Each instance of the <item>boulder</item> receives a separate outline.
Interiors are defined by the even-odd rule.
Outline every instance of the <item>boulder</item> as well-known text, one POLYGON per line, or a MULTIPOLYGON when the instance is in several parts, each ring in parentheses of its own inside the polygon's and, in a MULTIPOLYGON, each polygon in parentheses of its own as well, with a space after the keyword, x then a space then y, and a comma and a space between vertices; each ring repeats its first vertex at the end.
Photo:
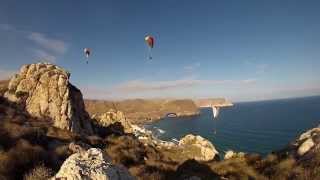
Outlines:
POLYGON ((313 138, 310 138, 308 139, 300 145, 297 152, 299 156, 300 155, 301 156, 308 152, 315 144, 313 140, 311 139, 313 138))
POLYGON ((116 111, 111 109, 111 110, 107 112, 100 115, 101 116, 95 116, 94 114, 93 118, 96 122, 98 124, 103 127, 107 127, 111 125, 120 122, 124 129, 125 134, 126 133, 132 133, 133 131, 132 124, 128 121, 122 111, 116 111))
POLYGON ((300 141, 303 140, 307 139, 311 137, 316 134, 320 134, 320 128, 314 128, 310 130, 307 130, 309 131, 302 133, 304 134, 301 134, 298 140, 300 141))
POLYGON ((225 160, 233 158, 244 158, 245 157, 245 153, 241 152, 238 152, 238 153, 231 150, 229 150, 225 152, 224 158, 225 160))
POLYGON ((90 149, 81 153, 76 153, 67 158, 61 167, 59 171, 52 179, 53 180, 63 179, 70 180, 83 180, 81 179, 92 180, 133 180, 135 177, 131 176, 127 169, 121 166, 117 166, 112 164, 110 158, 105 155, 100 149, 94 148, 90 148, 90 149))
POLYGON ((21 105, 29 114, 40 119, 44 119, 50 122, 54 126, 63 129, 78 133, 92 133, 92 129, 88 113, 85 111, 83 99, 81 92, 69 82, 70 74, 65 70, 55 65, 47 63, 39 63, 26 65, 21 68, 19 73, 14 76, 9 82, 8 89, 5 94, 6 99, 21 105))
POLYGON ((180 140, 178 145, 182 148, 182 153, 189 159, 194 159, 200 161, 209 161, 214 159, 217 154, 218 156, 218 152, 210 141, 207 140, 202 137, 197 135, 197 136, 190 134, 188 135, 187 135, 181 139, 180 140))

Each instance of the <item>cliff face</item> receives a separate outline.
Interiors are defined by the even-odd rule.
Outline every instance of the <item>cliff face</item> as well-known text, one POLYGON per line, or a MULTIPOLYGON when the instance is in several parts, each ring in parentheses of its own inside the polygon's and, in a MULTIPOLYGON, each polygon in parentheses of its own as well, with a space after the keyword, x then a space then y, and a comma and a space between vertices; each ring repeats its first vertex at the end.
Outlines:
POLYGON ((20 105, 31 115, 38 118, 45 119, 50 122, 56 127, 80 133, 81 132, 92 133, 92 129, 89 117, 85 110, 81 92, 69 82, 69 78, 70 74, 68 72, 61 68, 52 64, 39 63, 35 64, 26 65, 21 68, 19 73, 14 76, 9 82, 8 89, 4 95, 9 101, 14 102, 20 105))
POLYGON ((184 99, 186 100, 152 100, 136 99, 131 100, 118 101, 114 102, 110 101, 90 100, 85 100, 86 109, 91 115, 98 114, 98 115, 110 110, 111 109, 115 109, 124 112, 125 115, 131 122, 139 124, 154 120, 157 120, 164 117, 169 113, 175 113, 179 116, 183 116, 194 115, 198 114, 198 109, 192 100, 184 99))
POLYGON ((207 107, 213 105, 211 106, 220 107, 226 107, 233 106, 232 102, 230 102, 230 101, 223 98, 209 98, 207 99, 199 99, 195 101, 196 105, 199 107, 207 107))

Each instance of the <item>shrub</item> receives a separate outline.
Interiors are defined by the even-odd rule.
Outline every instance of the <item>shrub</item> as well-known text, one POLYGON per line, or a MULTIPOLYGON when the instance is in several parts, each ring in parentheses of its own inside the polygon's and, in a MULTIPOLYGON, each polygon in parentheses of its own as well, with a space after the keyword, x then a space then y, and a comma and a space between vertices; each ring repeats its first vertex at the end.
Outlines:
POLYGON ((43 164, 41 164, 37 166, 26 174, 25 173, 24 180, 46 180, 53 176, 54 175, 53 171, 49 168, 48 168, 43 164))

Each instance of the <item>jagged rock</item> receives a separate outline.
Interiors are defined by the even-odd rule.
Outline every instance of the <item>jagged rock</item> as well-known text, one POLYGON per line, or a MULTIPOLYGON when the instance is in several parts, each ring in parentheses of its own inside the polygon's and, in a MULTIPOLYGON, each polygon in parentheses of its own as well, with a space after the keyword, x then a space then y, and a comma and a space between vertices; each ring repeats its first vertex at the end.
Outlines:
POLYGON ((308 139, 299 146, 297 153, 301 156, 308 152, 315 144, 313 140, 311 139, 313 138, 310 138, 308 139))
POLYGON ((230 159, 235 156, 235 154, 232 150, 228 150, 225 154, 224 159, 230 159))
POLYGON ((124 129, 124 132, 128 133, 132 133, 133 131, 132 124, 128 121, 123 113, 124 112, 119 111, 111 110, 108 112, 104 113, 99 116, 93 116, 93 118, 100 126, 107 127, 113 124, 120 122, 124 129))
POLYGON ((92 180, 133 180, 134 178, 128 171, 128 170, 121 166, 117 166, 112 164, 110 158, 105 155, 100 149, 92 148, 87 151, 82 153, 76 153, 72 155, 64 162, 59 171, 52 179, 55 180, 61 179, 72 180, 83 180, 81 179, 92 180))
POLYGON ((5 97, 9 100, 22 105, 29 114, 35 117, 48 120, 56 127, 78 133, 83 132, 88 133, 92 133, 92 129, 88 114, 85 110, 81 92, 69 82, 70 74, 65 70, 55 65, 47 63, 39 63, 26 65, 21 68, 19 73, 12 78, 9 83, 7 92, 5 93, 5 97))
POLYGON ((224 158, 225 160, 233 158, 243 158, 245 155, 245 153, 241 152, 238 153, 231 150, 228 150, 225 154, 224 158))
POLYGON ((213 160, 218 153, 218 152, 210 141, 207 140, 200 136, 197 136, 190 134, 182 138, 179 142, 179 146, 183 148, 182 153, 186 155, 189 159, 194 159, 200 161, 206 161, 213 160))
POLYGON ((310 130, 309 130, 306 132, 300 135, 299 140, 299 141, 307 139, 311 137, 312 137, 312 135, 316 134, 320 134, 320 128, 314 128, 310 130))

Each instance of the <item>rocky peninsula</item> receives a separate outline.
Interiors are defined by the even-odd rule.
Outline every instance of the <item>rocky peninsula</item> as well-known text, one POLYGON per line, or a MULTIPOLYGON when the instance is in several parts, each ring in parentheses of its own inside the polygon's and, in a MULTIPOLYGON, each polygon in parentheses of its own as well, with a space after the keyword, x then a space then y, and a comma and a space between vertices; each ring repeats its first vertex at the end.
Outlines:
POLYGON ((9 81, 1 81, 0 112, 0 179, 65 179, 69 180, 90 179, 114 179, 118 180, 135 179, 253 179, 320 179, 319 167, 320 163, 320 128, 316 127, 303 133, 281 150, 277 150, 264 157, 257 154, 251 154, 230 151, 226 152, 224 158, 216 149, 213 143, 200 136, 189 134, 175 142, 162 141, 154 137, 152 133, 127 120, 126 114, 117 109, 104 112, 91 116, 86 112, 81 92, 69 82, 70 73, 62 68, 52 64, 38 63, 23 66, 18 73, 9 81))
POLYGON ((142 124, 151 122, 159 120, 162 118, 166 117, 167 114, 172 113, 179 117, 184 116, 194 116, 199 114, 199 110, 195 103, 190 99, 175 99, 171 100, 165 99, 131 99, 129 100, 116 101, 98 100, 85 100, 85 106, 90 115, 100 115, 111 109, 120 111, 124 113, 129 121, 136 124, 142 124))

